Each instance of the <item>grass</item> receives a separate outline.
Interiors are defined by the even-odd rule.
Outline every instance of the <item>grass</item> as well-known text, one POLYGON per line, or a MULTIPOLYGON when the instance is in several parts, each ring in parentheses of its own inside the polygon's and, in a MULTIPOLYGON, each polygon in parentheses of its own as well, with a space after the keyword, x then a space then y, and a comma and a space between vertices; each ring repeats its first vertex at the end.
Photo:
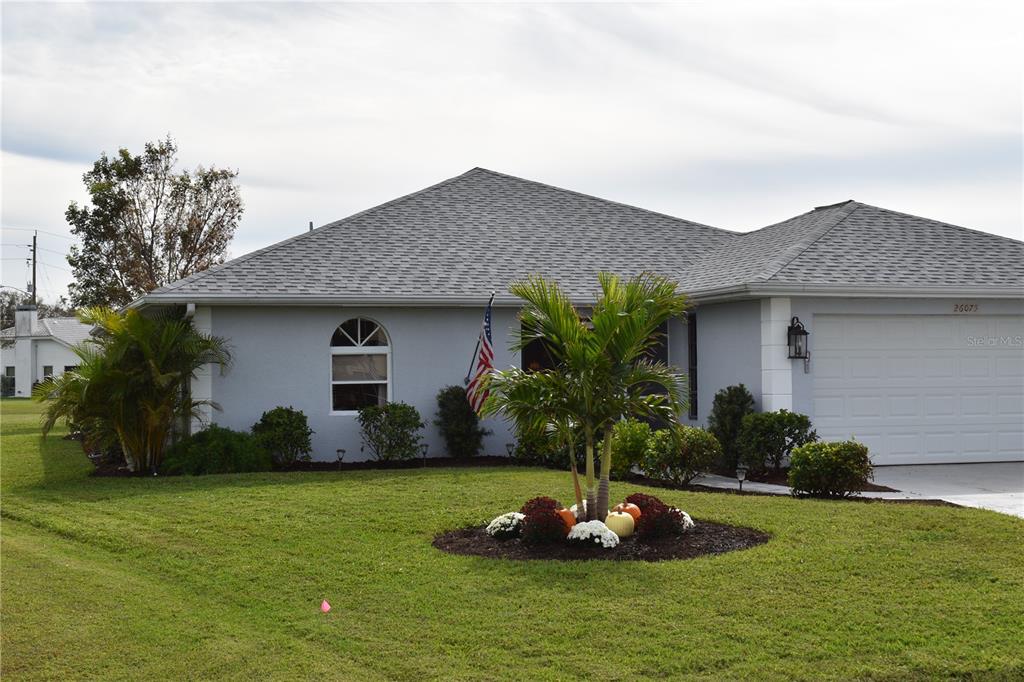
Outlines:
MULTIPOLYGON (((212 476, 199 478, 93 479, 76 443, 38 436, 38 406, 24 401, 3 401, 0 472, 2 496, 2 675, 4 679, 328 678, 333 679, 632 679, 650 677, 781 679, 970 677, 1019 680, 1024 673, 1024 522, 990 512, 946 507, 808 501, 652 490, 700 518, 762 528, 775 536, 768 544, 746 551, 682 562, 515 563, 446 555, 432 548, 429 540, 441 530, 488 520, 533 495, 571 496, 567 473, 524 468, 212 476), (317 609, 324 597, 334 606, 326 616, 317 609)), ((636 488, 612 484, 615 498, 636 488)))

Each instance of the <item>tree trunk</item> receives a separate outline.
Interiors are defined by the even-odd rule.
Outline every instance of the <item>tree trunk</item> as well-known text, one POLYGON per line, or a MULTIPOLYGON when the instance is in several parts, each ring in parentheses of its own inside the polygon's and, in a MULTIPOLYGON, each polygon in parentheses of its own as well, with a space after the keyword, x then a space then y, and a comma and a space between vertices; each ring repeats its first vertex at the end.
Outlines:
POLYGON ((592 427, 588 425, 585 429, 586 447, 586 495, 587 499, 586 520, 593 520, 596 518, 595 514, 596 504, 596 493, 594 488, 595 478, 594 455, 594 436, 592 427))
POLYGON ((603 521, 608 516, 609 496, 609 482, 612 456, 611 447, 610 429, 605 437, 602 445, 601 462, 601 472, 595 511, 597 515, 597 519, 603 521))
POLYGON ((570 464, 572 477, 577 511, 578 514, 582 514, 584 506, 579 480, 578 469, 575 457, 575 444, 571 440, 569 444, 570 464))

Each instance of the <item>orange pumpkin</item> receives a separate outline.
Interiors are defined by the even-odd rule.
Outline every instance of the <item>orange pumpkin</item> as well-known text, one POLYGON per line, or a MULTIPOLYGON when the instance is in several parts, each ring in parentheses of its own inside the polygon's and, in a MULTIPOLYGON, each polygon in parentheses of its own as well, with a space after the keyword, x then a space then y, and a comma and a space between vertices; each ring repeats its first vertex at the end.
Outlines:
POLYGON ((641 515, 641 510, 637 505, 630 503, 625 503, 616 504, 612 511, 629 513, 633 518, 635 523, 641 515))
POLYGON ((558 515, 561 517, 566 526, 566 535, 577 522, 576 518, 572 511, 566 508, 562 508, 557 510, 558 515))

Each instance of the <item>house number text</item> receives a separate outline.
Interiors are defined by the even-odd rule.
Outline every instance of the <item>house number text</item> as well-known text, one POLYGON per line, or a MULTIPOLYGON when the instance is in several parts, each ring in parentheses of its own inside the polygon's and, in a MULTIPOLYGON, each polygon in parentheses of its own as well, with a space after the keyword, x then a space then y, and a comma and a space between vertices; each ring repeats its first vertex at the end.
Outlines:
POLYGON ((971 313, 978 312, 979 308, 978 304, 974 303, 954 303, 953 306, 953 313, 971 313))

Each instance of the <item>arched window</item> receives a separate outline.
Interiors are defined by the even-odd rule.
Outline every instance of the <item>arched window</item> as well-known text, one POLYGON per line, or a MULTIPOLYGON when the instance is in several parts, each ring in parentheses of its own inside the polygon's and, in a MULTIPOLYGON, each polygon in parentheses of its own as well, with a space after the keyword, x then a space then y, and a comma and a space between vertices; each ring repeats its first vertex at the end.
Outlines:
POLYGON ((390 393, 390 345, 385 330, 374 321, 363 318, 352 318, 340 325, 335 331, 331 340, 331 386, 332 413, 347 413, 369 406, 386 404, 390 393))

